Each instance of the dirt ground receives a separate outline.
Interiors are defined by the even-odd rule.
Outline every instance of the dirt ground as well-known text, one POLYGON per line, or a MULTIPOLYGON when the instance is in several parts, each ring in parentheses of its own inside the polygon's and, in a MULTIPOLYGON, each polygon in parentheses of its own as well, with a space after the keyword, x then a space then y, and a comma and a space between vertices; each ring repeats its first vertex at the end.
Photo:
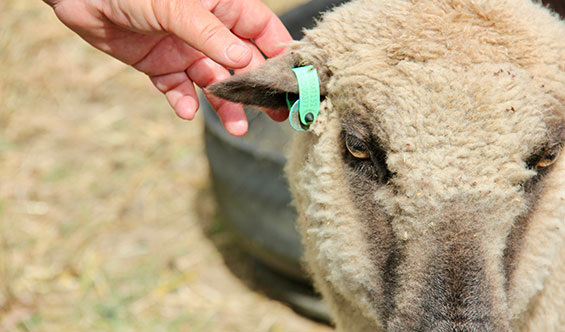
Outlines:
MULTIPOLYGON (((180 121, 145 76, 93 49, 60 24, 47 6, 38 0, 1 0, 0 5, 0 331, 155 331, 328 332, 329 328, 299 316, 287 307, 252 290, 252 281, 244 279, 251 268, 250 262, 235 248, 233 238, 217 223, 203 148, 201 115, 193 122, 180 121), (232 252, 227 259, 220 252, 232 252)), ((280 12, 303 0, 272 1, 273 8, 280 12)))

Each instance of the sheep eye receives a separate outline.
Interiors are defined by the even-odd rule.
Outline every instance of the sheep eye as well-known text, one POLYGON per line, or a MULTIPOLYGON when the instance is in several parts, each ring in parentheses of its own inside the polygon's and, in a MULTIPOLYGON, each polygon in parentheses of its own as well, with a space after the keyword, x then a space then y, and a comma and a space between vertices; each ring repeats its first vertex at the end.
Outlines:
POLYGON ((530 159, 528 163, 530 168, 541 169, 547 168, 556 162, 560 154, 561 150, 561 144, 557 144, 542 152, 543 153, 536 156, 530 159))
POLYGON ((347 149, 352 156, 359 159, 367 159, 370 157, 370 153, 368 148, 367 146, 363 141, 356 137, 351 135, 347 135, 345 141, 347 149))
POLYGON ((539 168, 545 168, 551 166, 558 158, 560 154, 560 149, 554 147, 540 158, 537 162, 536 167, 539 168))

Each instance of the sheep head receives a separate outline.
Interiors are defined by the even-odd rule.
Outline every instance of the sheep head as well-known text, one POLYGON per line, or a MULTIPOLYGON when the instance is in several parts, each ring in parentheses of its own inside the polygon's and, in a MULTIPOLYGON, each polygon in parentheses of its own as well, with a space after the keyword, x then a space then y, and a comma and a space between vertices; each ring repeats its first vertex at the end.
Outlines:
POLYGON ((316 284, 331 307, 339 331, 556 331, 565 324, 559 313, 565 312, 565 292, 559 281, 565 277, 565 157, 560 157, 565 139, 565 24, 539 5, 524 1, 362 1, 351 2, 325 15, 323 21, 285 55, 268 61, 264 66, 211 87, 213 93, 230 100, 274 108, 286 107, 284 93, 296 94, 298 89, 290 68, 312 63, 319 71, 323 99, 319 117, 308 132, 295 134, 286 171, 299 215, 298 224, 306 248, 305 260, 316 284))

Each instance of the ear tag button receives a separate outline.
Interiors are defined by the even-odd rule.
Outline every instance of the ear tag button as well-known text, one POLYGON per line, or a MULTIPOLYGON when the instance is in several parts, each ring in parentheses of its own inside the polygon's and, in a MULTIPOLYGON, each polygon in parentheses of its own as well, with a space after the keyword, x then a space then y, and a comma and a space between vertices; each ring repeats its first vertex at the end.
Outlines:
POLYGON ((294 130, 300 131, 304 131, 308 130, 310 125, 315 121, 318 115, 320 107, 320 91, 319 80, 316 69, 311 65, 295 68, 291 69, 295 74, 297 78, 299 90, 299 99, 292 103, 289 99, 288 92, 286 96, 290 113, 289 116, 289 121, 294 130))
MULTIPOLYGON (((292 128, 297 131, 304 131, 308 130, 308 126, 302 124, 300 120, 299 110, 299 106, 300 100, 298 100, 290 107, 289 120, 290 123, 292 128)), ((290 103, 290 101, 286 100, 290 103)))

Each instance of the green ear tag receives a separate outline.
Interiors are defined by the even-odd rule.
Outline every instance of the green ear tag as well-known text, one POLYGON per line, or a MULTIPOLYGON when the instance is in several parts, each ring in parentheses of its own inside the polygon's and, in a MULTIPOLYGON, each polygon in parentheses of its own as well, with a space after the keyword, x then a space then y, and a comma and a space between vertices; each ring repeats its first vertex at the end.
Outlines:
POLYGON ((294 129, 298 131, 304 131, 308 129, 311 124, 315 121, 318 116, 320 105, 320 91, 319 80, 316 69, 311 65, 295 68, 292 69, 297 78, 299 90, 299 99, 292 104, 287 95, 287 103, 290 112, 289 117, 289 122, 294 129))

